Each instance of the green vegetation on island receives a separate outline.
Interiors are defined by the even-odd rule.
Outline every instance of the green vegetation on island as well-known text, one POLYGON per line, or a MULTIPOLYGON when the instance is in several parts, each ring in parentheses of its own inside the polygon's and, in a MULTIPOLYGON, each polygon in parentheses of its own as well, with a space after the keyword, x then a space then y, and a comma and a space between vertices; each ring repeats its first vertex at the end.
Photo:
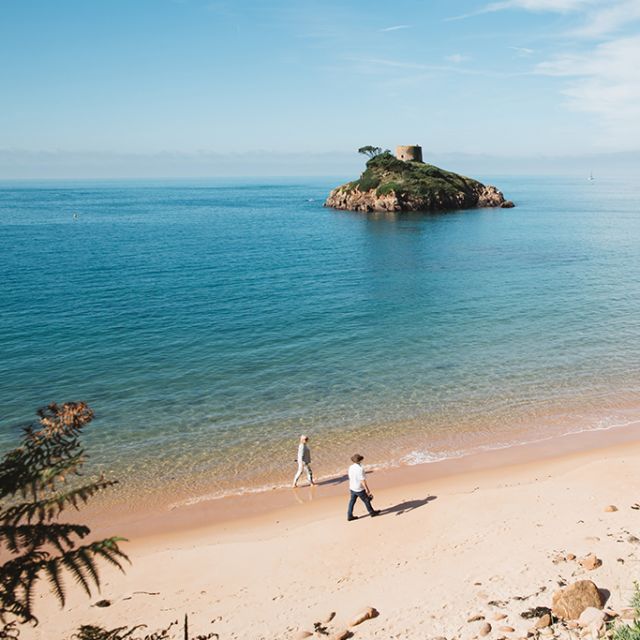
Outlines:
MULTIPOLYGON (((365 170, 358 179, 343 185, 333 190, 324 205, 334 208, 361 211, 414 211, 425 210, 429 211, 481 207, 511 207, 513 203, 506 201, 499 190, 491 186, 486 186, 478 181, 417 160, 402 160, 387 151, 383 151, 378 147, 367 146, 360 148, 359 152, 369 157, 365 170)), ((417 157, 421 157, 420 147, 415 147, 417 157)))

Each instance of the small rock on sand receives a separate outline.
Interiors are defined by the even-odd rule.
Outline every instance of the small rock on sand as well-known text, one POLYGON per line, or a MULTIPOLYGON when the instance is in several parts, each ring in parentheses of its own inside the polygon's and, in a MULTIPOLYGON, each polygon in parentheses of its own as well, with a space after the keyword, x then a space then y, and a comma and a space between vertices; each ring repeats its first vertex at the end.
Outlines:
POLYGON ((591 553, 579 560, 579 564, 586 570, 594 570, 602 565, 602 561, 598 558, 597 558, 595 554, 591 553))
POLYGON ((477 614, 472 616, 467 619, 467 622, 470 623, 483 620, 485 619, 485 616, 481 614, 477 614))
POLYGON ((516 630, 512 627, 508 626, 502 626, 498 628, 499 631, 503 633, 512 633, 516 630))
POLYGON ((367 620, 377 617, 379 613, 374 607, 368 607, 360 612, 351 622, 348 626, 355 626, 367 620))
POLYGON ((618 508, 614 505, 609 505, 605 507, 604 511, 607 512, 614 512, 618 511, 618 508))
POLYGON ((296 633, 294 637, 294 640, 303 640, 307 638, 311 637, 314 635, 310 632, 305 630, 301 630, 296 633))
POLYGON ((330 612, 326 617, 322 619, 322 622, 326 624, 327 623, 331 622, 334 618, 336 614, 336 612, 330 612))
POLYGON ((97 607, 103 608, 111 606, 111 602, 109 600, 103 599, 96 602, 95 605, 97 607))
POLYGON ((552 612, 556 617, 568 620, 576 620, 587 607, 595 607, 599 609, 603 608, 604 603, 600 594, 596 586, 592 581, 586 580, 580 580, 563 589, 558 590, 553 594, 552 601, 552 612))
POLYGON ((482 636, 486 636, 491 632, 492 628, 491 624, 487 622, 483 624, 479 630, 479 635, 482 636))
POLYGON ((604 626, 606 612, 598 608, 592 607, 587 607, 580 615, 578 621, 581 627, 588 627, 593 630, 598 631, 604 626))
POLYGON ((493 620, 497 621, 505 619, 507 616, 507 614, 498 612, 492 615, 493 620))
POLYGON ((535 625, 535 628, 539 629, 550 626, 552 622, 551 615, 549 614, 545 614, 539 618, 535 625))

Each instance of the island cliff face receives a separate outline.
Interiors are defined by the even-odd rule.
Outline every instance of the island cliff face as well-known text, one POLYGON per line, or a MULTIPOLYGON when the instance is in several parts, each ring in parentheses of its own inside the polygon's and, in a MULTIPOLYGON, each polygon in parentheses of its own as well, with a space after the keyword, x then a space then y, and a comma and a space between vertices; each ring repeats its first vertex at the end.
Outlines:
POLYGON ((367 212, 376 211, 398 212, 405 211, 438 211, 485 207, 514 207, 513 203, 505 199, 502 193, 494 186, 487 186, 475 180, 417 161, 406 161, 400 160, 389 153, 383 153, 368 160, 366 169, 358 180, 339 186, 330 193, 324 206, 338 209, 367 212))

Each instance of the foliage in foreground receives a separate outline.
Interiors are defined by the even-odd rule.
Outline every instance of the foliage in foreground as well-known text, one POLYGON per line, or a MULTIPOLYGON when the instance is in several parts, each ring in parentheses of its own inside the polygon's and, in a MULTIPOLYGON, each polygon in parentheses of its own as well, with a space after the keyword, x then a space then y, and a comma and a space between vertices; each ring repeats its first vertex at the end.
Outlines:
POLYGON ((0 555, 7 559, 0 568, 0 638, 16 638, 19 634, 18 624, 38 622, 33 610, 34 589, 39 580, 46 578, 62 606, 65 601, 64 574, 70 575, 89 595, 93 586, 100 587, 97 560, 104 560, 122 570, 122 560, 129 560, 118 545, 124 539, 116 537, 84 543, 91 530, 87 526, 60 521, 61 513, 71 508, 78 509, 98 492, 113 485, 116 481, 83 481, 80 471, 86 459, 80 440, 82 429, 93 420, 93 410, 84 402, 70 402, 61 405, 53 404, 38 411, 38 424, 24 427, 21 445, 4 456, 0 466, 0 555))
POLYGON ((634 582, 634 592, 630 604, 634 612, 634 621, 630 624, 618 624, 613 627, 613 633, 612 640, 640 640, 640 585, 638 582, 634 582))
MULTIPOLYGON (((142 636, 133 634, 144 628, 144 624, 131 628, 122 627, 109 630, 98 626, 88 625, 84 625, 79 628, 78 632, 72 636, 72 640, 171 640, 172 636, 169 631, 177 624, 177 621, 171 624, 166 629, 142 636)), ((181 633, 183 640, 210 640, 219 638, 219 634, 215 633, 211 633, 203 635, 190 636, 188 628, 188 617, 185 615, 184 621, 181 633)))

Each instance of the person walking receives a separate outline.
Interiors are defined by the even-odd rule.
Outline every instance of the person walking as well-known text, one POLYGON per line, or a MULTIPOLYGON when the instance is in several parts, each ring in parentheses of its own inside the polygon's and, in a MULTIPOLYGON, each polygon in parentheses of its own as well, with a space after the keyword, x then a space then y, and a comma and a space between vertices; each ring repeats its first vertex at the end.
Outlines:
POLYGON ((374 510, 371 504, 371 498, 373 497, 366 481, 365 472, 361 464, 363 456, 359 454, 354 454, 351 458, 352 464, 348 470, 350 494, 350 500, 348 506, 347 518, 349 522, 359 518, 353 515, 353 509, 358 498, 364 503, 367 510, 371 517, 379 516, 380 510, 374 510))
POLYGON ((314 486, 313 474, 310 466, 311 458, 310 450, 308 445, 309 437, 301 434, 297 457, 298 469, 294 477, 293 488, 297 487, 298 481, 302 474, 303 470, 305 471, 310 485, 314 486))

